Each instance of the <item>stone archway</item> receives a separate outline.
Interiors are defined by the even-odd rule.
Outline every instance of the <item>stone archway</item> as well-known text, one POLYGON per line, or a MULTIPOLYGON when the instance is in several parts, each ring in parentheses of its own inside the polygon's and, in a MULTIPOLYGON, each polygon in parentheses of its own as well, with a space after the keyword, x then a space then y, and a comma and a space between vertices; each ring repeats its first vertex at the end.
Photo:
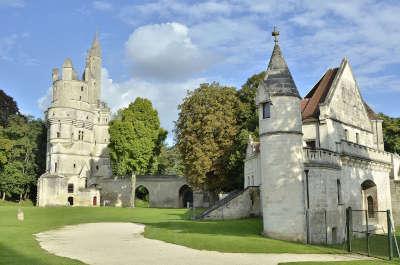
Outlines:
POLYGON ((378 200, 377 187, 375 183, 371 180, 365 180, 361 185, 364 209, 368 211, 368 218, 374 219, 376 216, 375 210, 376 212, 378 209, 378 200))
POLYGON ((145 186, 141 185, 140 185, 135 189, 135 206, 138 207, 149 207, 149 191, 145 186))
POLYGON ((189 206, 192 206, 193 202, 193 191, 189 186, 185 184, 179 190, 179 207, 182 208, 186 208, 188 205, 189 203, 189 206))

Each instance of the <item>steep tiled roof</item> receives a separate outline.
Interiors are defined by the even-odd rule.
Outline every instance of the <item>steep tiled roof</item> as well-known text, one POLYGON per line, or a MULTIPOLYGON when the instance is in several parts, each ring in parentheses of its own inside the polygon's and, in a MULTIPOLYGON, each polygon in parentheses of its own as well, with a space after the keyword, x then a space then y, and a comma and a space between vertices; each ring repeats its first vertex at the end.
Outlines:
POLYGON ((328 69, 322 78, 318 82, 305 97, 301 102, 302 119, 304 120, 309 119, 318 118, 319 114, 319 104, 324 102, 326 97, 338 71, 338 67, 333 69, 328 69))
POLYGON ((369 105, 363 101, 365 108, 366 108, 369 119, 374 120, 380 119, 379 118, 369 105))

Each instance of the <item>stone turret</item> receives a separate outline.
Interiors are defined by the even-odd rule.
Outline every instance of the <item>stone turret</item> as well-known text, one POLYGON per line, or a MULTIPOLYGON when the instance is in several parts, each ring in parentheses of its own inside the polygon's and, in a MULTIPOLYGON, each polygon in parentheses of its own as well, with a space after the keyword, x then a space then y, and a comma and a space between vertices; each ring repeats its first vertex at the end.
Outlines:
POLYGON ((83 78, 88 84, 90 103, 97 104, 100 99, 101 95, 101 67, 102 62, 101 55, 101 48, 98 36, 98 34, 96 34, 92 43, 92 45, 87 54, 85 70, 83 78))
POLYGON ((261 196, 263 211, 264 235, 280 239, 304 242, 306 238, 305 227, 305 208, 303 192, 302 134, 302 123, 300 107, 300 97, 288 67, 285 61, 278 43, 278 33, 275 29, 272 34, 275 38, 275 45, 270 59, 265 78, 258 88, 256 97, 259 113, 260 149, 261 169, 261 196))
POLYGON ((70 58, 67 58, 64 62, 62 68, 62 79, 65 80, 72 80, 73 72, 74 71, 73 68, 72 62, 70 58))

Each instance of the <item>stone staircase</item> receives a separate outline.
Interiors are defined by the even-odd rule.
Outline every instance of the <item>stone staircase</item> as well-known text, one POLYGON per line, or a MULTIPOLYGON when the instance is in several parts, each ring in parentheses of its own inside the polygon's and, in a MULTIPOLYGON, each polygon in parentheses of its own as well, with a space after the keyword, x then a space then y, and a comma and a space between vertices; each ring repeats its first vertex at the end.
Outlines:
POLYGON ((258 191, 259 187, 255 187, 249 186, 242 190, 235 190, 231 192, 225 197, 217 202, 212 206, 196 217, 196 219, 224 219, 224 216, 230 219, 235 218, 235 214, 239 218, 247 217, 251 215, 253 204, 249 202, 251 202, 251 192, 256 189, 258 191), (217 212, 221 212, 221 217, 215 217, 218 216, 217 212), (224 215, 224 211, 228 214, 228 216, 224 215), (243 216, 245 211, 247 216, 243 216), (231 213, 227 213, 228 209, 231 213), (234 212, 237 211, 237 213, 234 212))

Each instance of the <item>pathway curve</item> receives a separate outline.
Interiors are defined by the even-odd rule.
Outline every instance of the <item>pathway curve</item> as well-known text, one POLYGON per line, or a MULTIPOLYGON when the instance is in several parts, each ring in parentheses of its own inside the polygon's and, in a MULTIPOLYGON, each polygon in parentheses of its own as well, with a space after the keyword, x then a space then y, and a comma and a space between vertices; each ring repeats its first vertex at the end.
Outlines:
POLYGON ((269 264, 274 265, 280 262, 303 261, 334 261, 351 260, 363 258, 359 256, 351 255, 309 254, 261 254, 239 253, 224 253, 213 251, 207 251, 197 250, 182 246, 151 239, 147 239, 143 237, 144 225, 129 223, 90 223, 64 227, 60 229, 39 233, 36 236, 42 248, 55 255, 77 259, 85 263, 95 265, 188 265, 220 265, 224 264, 233 265, 246 265, 269 264))

